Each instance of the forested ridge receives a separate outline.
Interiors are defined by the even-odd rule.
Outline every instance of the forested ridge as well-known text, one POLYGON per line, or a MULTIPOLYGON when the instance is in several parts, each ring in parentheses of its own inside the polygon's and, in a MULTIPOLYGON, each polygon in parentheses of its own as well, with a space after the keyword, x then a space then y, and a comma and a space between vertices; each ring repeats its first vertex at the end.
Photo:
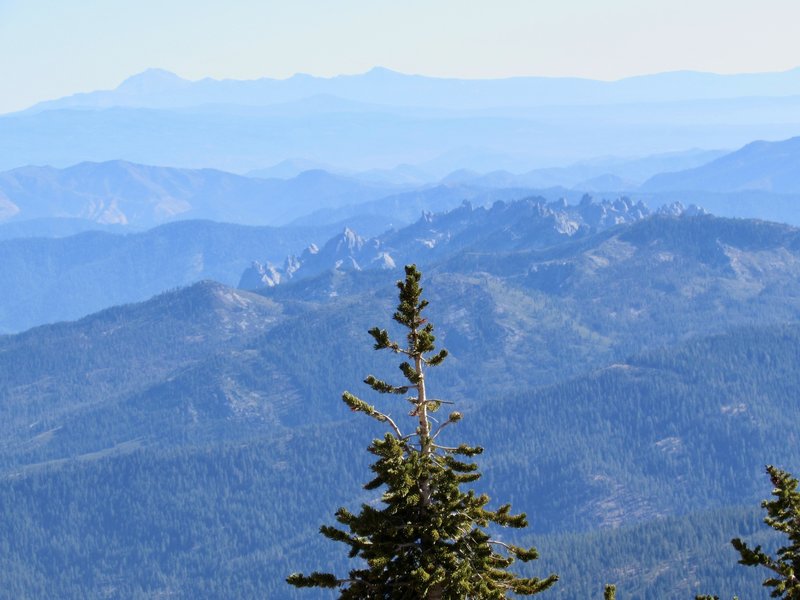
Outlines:
MULTIPOLYGON (((798 472, 796 392, 800 384, 800 292, 796 268, 797 231, 776 224, 718 219, 659 217, 562 242, 558 247, 494 252, 465 244, 430 261, 426 283, 430 317, 452 357, 429 379, 433 395, 457 400, 464 415, 458 439, 487 449, 479 459, 482 489, 528 514, 531 528, 509 538, 541 550, 535 574, 559 572, 561 580, 545 597, 602 597, 602 582, 618 582, 617 598, 686 598, 701 592, 764 598, 759 575, 740 568, 727 542, 732 536, 761 540, 757 502, 767 494, 762 467, 768 463, 798 472)), ((9 566, 0 576, 0 584, 16 597, 110 598, 195 597, 295 597, 283 580, 313 555, 320 570, 346 569, 344 556, 316 533, 335 508, 373 499, 360 486, 370 479, 364 448, 384 430, 356 419, 339 401, 341 390, 354 388, 367 372, 387 379, 397 368, 373 355, 367 330, 391 310, 394 272, 366 270, 359 272, 330 271, 256 294, 209 282, 165 293, 146 302, 107 309, 76 322, 38 327, 18 335, 0 337, 0 401, 3 405, 0 487, 2 545, 9 566)))
MULTIPOLYGON (((463 437, 480 441, 488 449, 479 462, 485 475, 481 485, 528 512, 532 531, 522 540, 537 544, 543 557, 536 567, 560 573, 562 579, 550 594, 558 598, 583 597, 604 579, 620 582, 619 598, 678 598, 709 590, 730 590, 744 597, 760 597, 760 579, 739 568, 726 542, 734 535, 762 536, 756 500, 764 495, 761 466, 776 457, 789 467, 800 465, 800 454, 763 424, 781 417, 787 432, 797 429, 790 407, 796 387, 798 328, 750 329, 690 342, 678 349, 650 353, 586 376, 534 392, 494 398, 495 407, 475 406, 465 411, 463 437), (648 377, 636 377, 637 369, 648 369, 648 377), (498 412, 510 418, 490 421, 498 412)), ((251 597, 261 595, 290 597, 282 579, 309 555, 333 568, 344 559, 315 532, 334 506, 366 500, 370 494, 358 491, 368 476, 363 448, 381 429, 346 420, 285 430, 242 430, 238 442, 189 444, 169 449, 148 438, 101 453, 6 472, 1 489, 7 557, 14 566, 4 573, 4 586, 33 596, 82 597, 150 597, 158 590, 186 598, 201 595, 251 597)), ((86 422, 85 437, 97 435, 86 422)))

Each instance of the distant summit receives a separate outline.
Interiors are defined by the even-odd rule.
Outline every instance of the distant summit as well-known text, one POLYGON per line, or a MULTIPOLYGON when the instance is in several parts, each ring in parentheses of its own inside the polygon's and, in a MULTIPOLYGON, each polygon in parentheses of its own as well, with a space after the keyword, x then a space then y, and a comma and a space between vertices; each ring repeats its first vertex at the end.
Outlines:
POLYGON ((187 87, 193 83, 167 70, 155 68, 151 68, 130 77, 121 83, 115 90, 120 93, 135 94, 161 93, 187 87))
POLYGON ((190 81, 167 71, 153 68, 123 81, 116 89, 80 94, 39 104, 21 113, 0 116, 0 170, 43 164, 62 167, 84 161, 101 162, 118 158, 137 163, 195 168, 208 167, 245 174, 296 156, 349 173, 370 172, 370 180, 408 184, 432 183, 460 168, 481 174, 468 184, 484 188, 512 186, 541 189, 556 186, 618 192, 607 187, 633 189, 655 174, 695 167, 712 158, 701 154, 709 149, 733 149, 755 139, 797 136, 797 116, 800 112, 800 70, 734 76, 682 72, 643 76, 610 82, 573 78, 518 77, 488 80, 426 77, 377 68, 361 74, 330 77, 298 75, 286 79, 220 80, 209 78, 190 81), (395 165, 415 165, 419 172, 391 172, 395 165), (601 164, 610 157, 618 157, 614 164, 601 164))
MULTIPOLYGON (((380 66, 375 66, 362 75, 365 77, 379 78, 402 77, 414 77, 414 75, 409 75, 380 66)), ((359 76, 355 75, 357 77, 359 76)))

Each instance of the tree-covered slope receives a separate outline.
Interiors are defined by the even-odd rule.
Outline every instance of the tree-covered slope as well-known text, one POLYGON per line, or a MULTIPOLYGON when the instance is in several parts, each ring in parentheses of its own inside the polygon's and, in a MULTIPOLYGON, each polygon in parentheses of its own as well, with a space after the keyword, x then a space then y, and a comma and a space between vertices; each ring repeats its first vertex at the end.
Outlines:
MULTIPOLYGON (((798 468, 800 458, 787 435, 796 429, 793 392, 797 387, 799 329, 795 327, 743 330, 639 356, 595 373, 542 390, 486 398, 466 407, 460 441, 479 442, 487 449, 479 461, 485 477, 475 485, 527 511, 535 534, 521 540, 536 544, 544 556, 534 571, 554 570, 563 576, 552 597, 582 597, 604 580, 620 583, 619 598, 683 598, 698 592, 731 590, 743 597, 758 597, 759 579, 741 571, 725 542, 736 534, 764 540, 754 513, 756 499, 766 495, 761 465, 776 458, 788 468, 798 468), (721 510, 726 505, 748 506, 747 510, 721 510)), ((6 470, 0 485, 4 547, 11 567, 2 574, 3 587, 25 594, 65 597, 152 597, 168 592, 184 598, 199 594, 215 597, 292 596, 282 578, 313 560, 314 567, 341 570, 343 557, 334 544, 324 543, 315 530, 342 504, 353 508, 375 496, 359 487, 370 478, 363 449, 381 427, 366 427, 348 413, 328 425, 308 420, 288 428, 255 419, 248 428, 229 415, 225 418, 238 429, 234 442, 202 440, 191 435, 192 422, 183 422, 186 438, 172 447, 144 438, 100 452, 6 470)), ((432 394, 458 401, 435 376, 430 381, 432 394)), ((103 436, 88 419, 81 424, 83 437, 103 436)), ((302 399, 291 410, 303 412, 302 399)), ((341 403, 331 394, 331 407, 341 403)))
MULTIPOLYGON (((750 324, 778 324, 795 321, 800 310, 800 279, 796 229, 771 224, 710 218, 663 218, 610 230, 546 249, 499 252, 460 251, 451 258, 431 262, 427 283, 433 322, 439 324, 442 342, 452 352, 452 365, 441 375, 443 387, 475 403, 480 397, 562 381, 645 350, 750 324), (493 375, 479 388, 472 384, 473 374, 490 368, 493 375)), ((36 434, 66 425, 59 415, 81 418, 85 411, 103 411, 111 432, 124 421, 114 416, 118 402, 140 408, 142 425, 162 422, 143 409, 158 411, 172 403, 177 414, 191 415, 199 407, 225 406, 219 416, 231 410, 278 415, 286 425, 301 419, 287 407, 300 400, 307 416, 324 421, 335 417, 328 409, 330 394, 363 378, 363 370, 378 365, 363 353, 364 333, 390 308, 393 274, 378 269, 351 273, 332 271, 265 291, 263 297, 208 284, 180 290, 142 304, 111 309, 76 322, 36 328, 24 334, 0 338, 0 401, 8 403, 7 423, 49 423, 36 434)), ((61 430, 54 440, 67 440, 67 430, 61 430)), ((10 439, 26 439, 19 429, 10 439)), ((92 439, 76 436, 83 446, 92 439)))
MULTIPOLYGON (((490 252, 459 243, 457 253, 431 259, 425 286, 430 318, 452 358, 428 381, 432 395, 457 402, 465 417, 456 441, 485 446, 478 487, 528 513, 539 550, 551 548, 552 570, 579 577, 564 590, 585 590, 599 581, 620 581, 619 597, 678 598, 686 593, 736 591, 743 597, 758 597, 757 587, 733 588, 730 572, 721 570, 723 540, 752 531, 752 517, 717 512, 727 506, 754 506, 766 493, 761 467, 768 462, 798 471, 796 391, 800 384, 796 229, 773 224, 719 219, 662 217, 586 235, 558 246, 490 252)), ((2 544, 10 566, 2 583, 21 597, 152 597, 166 593, 228 597, 289 596, 281 581, 289 572, 307 567, 306 554, 313 554, 319 569, 341 571, 337 550, 321 543, 315 532, 341 503, 353 508, 373 497, 358 486, 370 479, 362 451, 381 427, 363 427, 337 398, 343 389, 355 390, 368 372, 387 379, 395 369, 371 351, 367 328, 385 324, 392 307, 394 274, 379 269, 350 272, 330 271, 255 294, 208 282, 167 293, 143 303, 112 308, 72 323, 43 326, 0 340, 0 434, 0 504, 4 509, 2 544)))
POLYGON ((203 221, 182 221, 161 226, 142 233, 117 234, 93 231, 56 239, 40 236, 0 240, 0 288, 4 289, 0 302, 0 333, 18 332, 37 325, 81 317, 111 306, 144 300, 162 292, 191 284, 204 279, 212 279, 230 285, 236 284, 240 274, 255 257, 268 256, 273 260, 282 259, 286 254, 298 252, 312 242, 327 238, 338 230, 340 226, 299 228, 252 227, 203 221))
POLYGON ((779 464, 790 470, 800 469, 800 453, 797 448, 796 390, 800 382, 797 370, 800 327, 788 326, 769 328, 747 328, 632 357, 570 381, 506 397, 495 410, 486 402, 476 409, 476 421, 498 420, 484 437, 493 437, 494 452, 491 487, 521 496, 537 508, 541 530, 615 527, 636 520, 646 520, 730 504, 756 504, 764 494, 763 465, 779 464))

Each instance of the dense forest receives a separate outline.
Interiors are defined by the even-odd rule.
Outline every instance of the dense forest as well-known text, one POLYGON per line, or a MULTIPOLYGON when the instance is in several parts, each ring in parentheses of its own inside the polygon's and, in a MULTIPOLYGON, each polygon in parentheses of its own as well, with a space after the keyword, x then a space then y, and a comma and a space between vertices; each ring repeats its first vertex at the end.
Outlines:
MULTIPOLYGON (((530 527, 505 539, 540 549, 529 575, 560 573, 560 583, 543 594, 558 598, 601 597, 603 582, 618 583, 617 598, 685 598, 704 593, 764 597, 759 573, 739 567, 729 541, 734 536, 773 544, 757 506, 770 490, 762 474, 765 463, 800 472, 794 392, 800 385, 796 230, 778 225, 700 217, 659 217, 562 241, 557 247, 480 252, 481 243, 460 243, 431 259, 425 284, 431 319, 451 357, 430 379, 431 394, 455 402, 464 418, 453 441, 481 445, 479 489, 529 515, 530 527)), ((255 293, 208 282, 164 293, 146 302, 107 309, 76 322, 42 326, 0 340, 0 400, 3 404, 0 486, 2 542, 7 564, 0 582, 15 597, 106 598, 199 597, 302 597, 285 584, 287 574, 301 569, 347 570, 346 557, 316 532, 338 506, 356 507, 375 498, 360 487, 370 479, 365 449, 384 429, 359 421, 338 399, 344 389, 357 390, 368 372, 389 380, 397 366, 372 352, 368 330, 391 315, 395 273, 377 269, 347 272, 332 270, 255 293)))
MULTIPOLYGON (((481 406, 467 407, 461 435, 488 448, 479 461, 484 475, 479 485, 527 512, 532 524, 520 540, 537 544, 542 555, 534 568, 559 572, 562 581, 548 594, 561 598, 598 596, 598 581, 617 581, 620 598, 675 598, 712 590, 759 598, 759 575, 738 567, 728 541, 732 536, 766 537, 756 506, 766 490, 760 468, 769 460, 796 468, 800 461, 793 444, 766 425, 781 419, 789 436, 797 428, 790 409, 798 383, 797 354, 800 332, 797 328, 746 329, 631 358, 625 363, 538 391, 497 397, 481 406)), ((150 597, 157 592, 188 598, 199 595, 291 597, 282 578, 314 557, 315 568, 345 568, 344 557, 315 532, 337 505, 356 505, 370 496, 359 487, 369 479, 364 448, 381 429, 348 420, 327 424, 311 423, 291 429, 240 428, 237 441, 172 444, 145 436, 97 452, 9 470, 0 489, 6 555, 11 566, 3 575, 3 587, 35 597, 150 597)), ((105 422, 82 421, 82 436, 104 438, 105 422)))
MULTIPOLYGON (((316 447, 311 440, 319 436, 304 436, 301 449, 290 442, 276 452, 275 443, 263 443, 156 453, 144 451, 40 469, 6 481, 2 487, 4 555, 8 562, 1 578, 11 597, 132 598, 168 594, 174 597, 296 597, 283 578, 299 567, 347 570, 346 556, 316 533, 319 525, 329 520, 332 507, 368 499, 359 490, 367 473, 352 445, 340 440, 332 428, 316 447), (332 465, 342 465, 336 454, 354 459, 331 475, 332 465)), ((728 539, 736 535, 769 542, 756 507, 722 509, 657 519, 634 525, 580 532, 527 536, 519 540, 536 544, 542 556, 530 566, 532 574, 559 572, 560 582, 544 596, 557 598, 600 597, 601 581, 617 581, 619 598, 688 598, 699 592, 734 592, 745 598, 762 597, 760 573, 739 567, 728 539)), ((543 522, 535 508, 528 511, 535 530, 543 522)), ((517 499, 517 506, 528 507, 530 503, 517 499)))

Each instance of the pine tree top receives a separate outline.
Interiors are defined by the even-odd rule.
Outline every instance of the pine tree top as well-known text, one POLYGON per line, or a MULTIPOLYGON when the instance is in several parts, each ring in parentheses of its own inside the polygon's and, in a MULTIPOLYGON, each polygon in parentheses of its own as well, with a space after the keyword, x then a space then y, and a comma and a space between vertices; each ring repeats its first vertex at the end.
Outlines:
POLYGON ((349 546, 349 557, 360 559, 360 565, 343 578, 328 573, 292 574, 286 581, 297 587, 341 588, 341 599, 369 598, 484 599, 506 598, 508 594, 531 595, 544 591, 557 581, 556 574, 543 578, 521 578, 507 569, 517 560, 528 561, 538 558, 535 548, 523 548, 491 538, 485 529, 491 524, 514 528, 527 527, 525 514, 512 514, 508 503, 490 511, 488 496, 461 487, 480 478, 477 465, 467 460, 481 453, 483 448, 464 445, 449 448, 437 443, 441 431, 461 420, 462 414, 454 410, 434 428, 430 414, 440 409, 444 401, 427 397, 426 368, 440 365, 447 358, 447 350, 436 351, 433 325, 421 314, 429 303, 422 298, 421 275, 414 264, 405 267, 405 279, 398 282, 399 302, 392 319, 406 329, 404 345, 394 340, 385 329, 370 328, 375 350, 389 350, 405 357, 399 366, 405 381, 397 385, 367 375, 364 382, 378 394, 406 395, 414 425, 405 432, 405 424, 347 391, 341 398, 352 409, 388 425, 390 429, 382 439, 375 439, 368 449, 376 458, 371 468, 375 477, 364 486, 369 490, 382 490, 381 507, 364 504, 357 515, 342 507, 335 513, 339 526, 323 526, 320 531, 324 536, 349 546))

